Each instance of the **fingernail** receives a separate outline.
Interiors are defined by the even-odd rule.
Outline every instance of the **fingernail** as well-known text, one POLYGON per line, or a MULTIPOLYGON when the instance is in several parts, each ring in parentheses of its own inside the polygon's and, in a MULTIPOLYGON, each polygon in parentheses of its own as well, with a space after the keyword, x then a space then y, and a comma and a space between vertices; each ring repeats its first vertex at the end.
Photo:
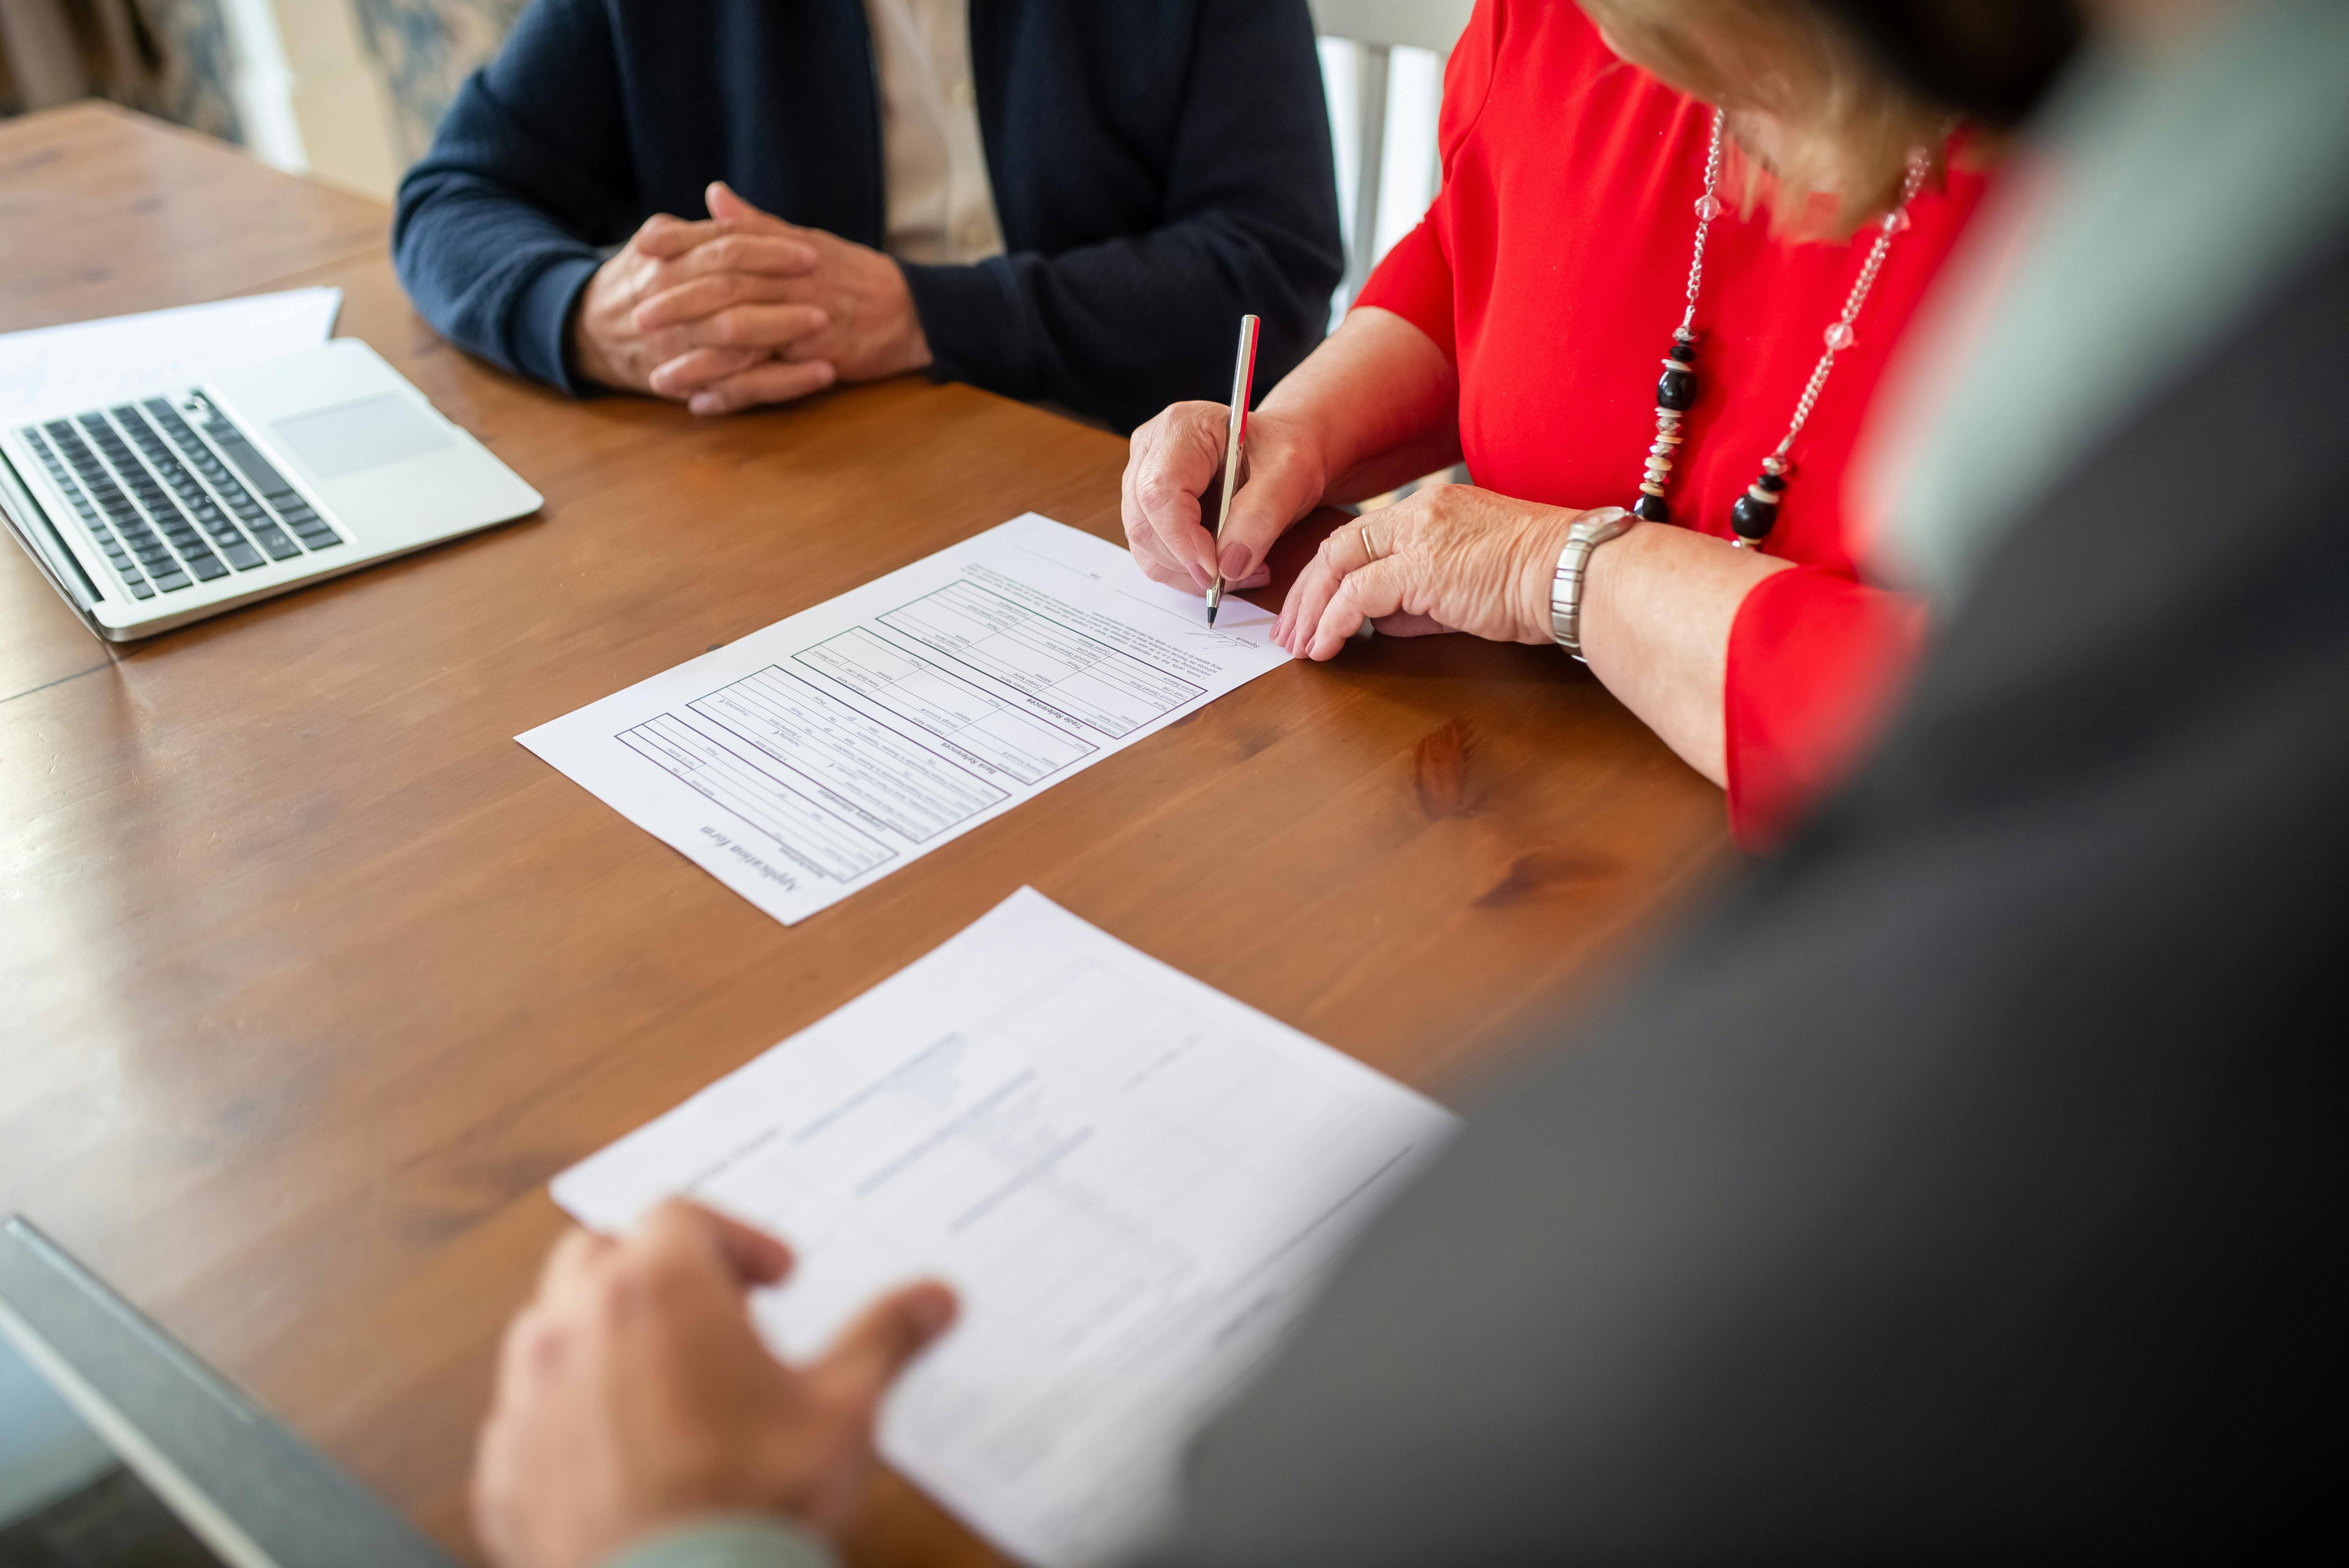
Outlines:
POLYGON ((1222 571, 1226 579, 1235 582, 1247 575, 1249 564, 1249 555, 1246 546, 1236 543, 1225 550, 1221 562, 1222 571))

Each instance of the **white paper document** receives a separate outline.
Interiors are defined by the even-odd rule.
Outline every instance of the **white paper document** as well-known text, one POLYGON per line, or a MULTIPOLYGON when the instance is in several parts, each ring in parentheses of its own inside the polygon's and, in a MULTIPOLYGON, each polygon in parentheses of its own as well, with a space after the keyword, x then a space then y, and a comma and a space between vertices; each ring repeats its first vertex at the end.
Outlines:
POLYGON ((19 424, 55 415, 78 413, 150 394, 196 385, 219 373, 300 351, 326 342, 342 300, 338 287, 308 288, 0 335, 0 423, 19 424))
POLYGON ((1347 1242, 1452 1135, 1454 1117, 1411 1089, 1144 955, 1025 888, 968 929, 870 992, 554 1180, 554 1199, 587 1226, 616 1230, 667 1194, 688 1193, 785 1237, 800 1260, 789 1282, 753 1299, 761 1331, 785 1357, 810 1356, 876 1295, 921 1276, 945 1277, 961 1295, 961 1319, 892 1393, 880 1429, 882 1453, 950 1509, 1024 1560, 1053 1568, 1108 1563, 1156 1528, 1170 1500, 1183 1442, 1269 1350, 1347 1242))
POLYGON ((1275 615, 1240 600, 1226 600, 1216 629, 1206 627, 1201 600, 1150 583, 1122 548, 1030 513, 516 738, 525 747, 781 921, 795 923, 1288 660, 1268 639, 1275 615))

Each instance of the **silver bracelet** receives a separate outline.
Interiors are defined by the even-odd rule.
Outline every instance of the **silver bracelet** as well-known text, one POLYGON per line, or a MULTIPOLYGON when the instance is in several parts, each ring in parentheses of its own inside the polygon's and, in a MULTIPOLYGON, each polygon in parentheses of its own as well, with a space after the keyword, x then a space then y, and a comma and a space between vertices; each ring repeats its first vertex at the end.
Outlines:
POLYGON ((1582 595, 1589 555, 1599 546, 1630 531, 1634 520, 1621 508, 1607 508, 1575 524, 1557 559, 1551 593, 1551 628, 1553 639, 1578 661, 1587 663, 1580 643, 1579 622, 1582 595))

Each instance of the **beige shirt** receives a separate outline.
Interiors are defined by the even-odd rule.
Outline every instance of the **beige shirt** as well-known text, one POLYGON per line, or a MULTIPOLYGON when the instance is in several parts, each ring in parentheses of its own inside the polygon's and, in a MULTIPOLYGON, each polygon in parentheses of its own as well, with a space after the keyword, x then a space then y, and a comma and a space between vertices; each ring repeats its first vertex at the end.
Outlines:
POLYGON ((880 97, 885 209, 884 249, 891 255, 915 263, 970 263, 1005 250, 978 122, 970 52, 967 0, 864 0, 873 41, 880 97))

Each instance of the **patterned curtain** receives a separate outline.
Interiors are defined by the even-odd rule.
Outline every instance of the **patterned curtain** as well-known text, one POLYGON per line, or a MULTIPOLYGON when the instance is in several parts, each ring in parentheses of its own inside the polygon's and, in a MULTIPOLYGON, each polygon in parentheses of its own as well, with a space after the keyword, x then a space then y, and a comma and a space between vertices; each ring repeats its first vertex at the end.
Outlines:
POLYGON ((413 161, 427 150, 438 123, 464 78, 495 53, 527 0, 355 0, 366 40, 382 66, 395 109, 395 136, 403 161, 413 161))
MULTIPOLYGON (((80 57, 80 81, 87 90, 125 105, 232 141, 241 140, 240 120, 232 92, 232 62, 220 0, 55 0, 55 20, 64 26, 66 46, 80 57)), ((77 90, 71 76, 48 83, 50 92, 77 90)), ((0 108, 12 110, 24 106, 12 100, 0 108)))
POLYGON ((138 105, 171 120, 232 141, 242 140, 242 128, 231 92, 232 59, 219 0, 135 0, 138 23, 145 36, 139 41, 146 77, 139 94, 149 101, 138 105))

